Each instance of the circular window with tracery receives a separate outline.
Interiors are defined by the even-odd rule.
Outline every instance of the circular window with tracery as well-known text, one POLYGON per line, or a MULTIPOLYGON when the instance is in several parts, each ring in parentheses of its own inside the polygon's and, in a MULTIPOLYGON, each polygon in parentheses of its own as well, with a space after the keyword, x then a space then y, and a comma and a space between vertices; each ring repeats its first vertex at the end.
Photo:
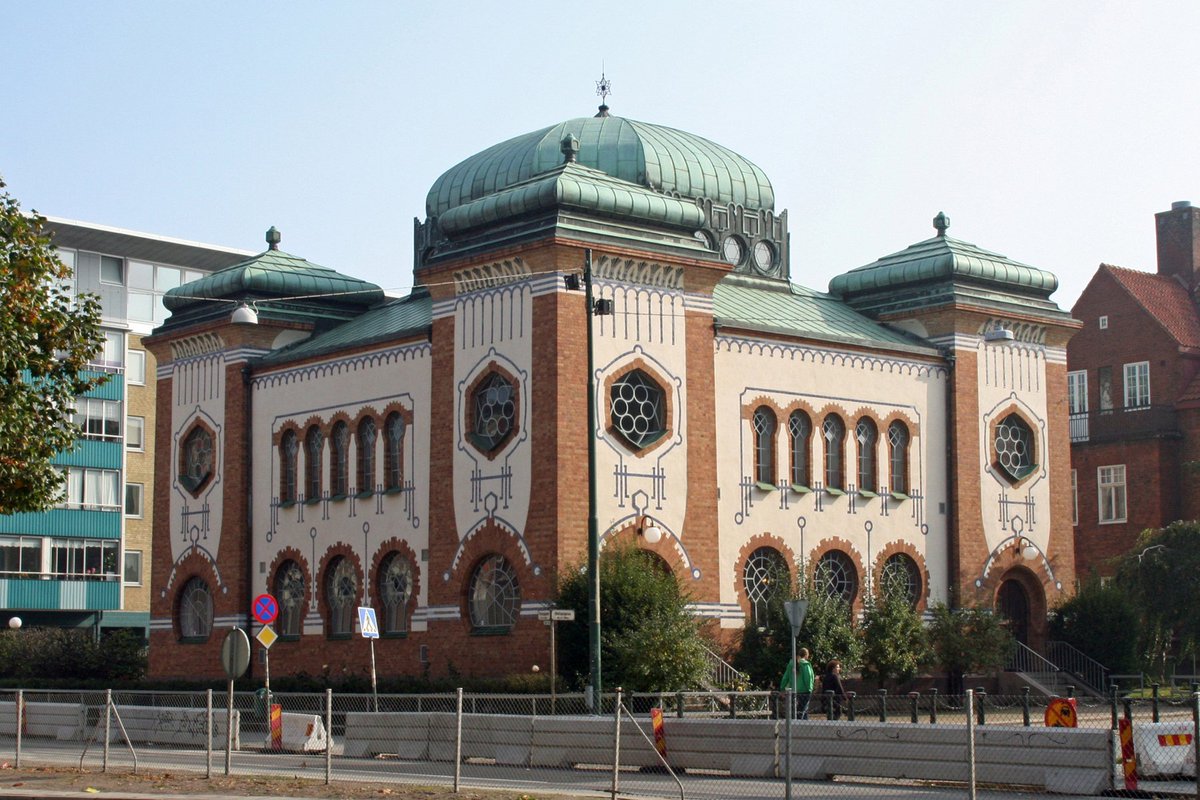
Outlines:
POLYGON ((517 418, 517 400, 516 389, 510 380, 498 372, 490 372, 475 386, 470 399, 472 416, 469 437, 473 444, 484 453, 492 453, 509 440, 515 430, 517 418))
POLYGON ((1011 481, 1016 482, 1028 476, 1036 467, 1033 431, 1025 421, 1015 412, 1007 416, 996 426, 994 443, 996 464, 1005 476, 1011 481))
POLYGON ((654 443, 666 433, 666 395, 662 387, 646 373, 639 369, 634 369, 617 379, 611 386, 610 395, 612 428, 633 449, 642 449, 654 443))
POLYGON ((468 601, 470 622, 475 631, 496 632, 506 632, 512 628, 516 621, 520 605, 520 589, 513 566, 501 555, 495 554, 484 559, 477 567, 472 576, 468 590, 468 601))
POLYGON ((852 604, 858 591, 858 579, 856 570, 852 561, 848 555, 840 551, 833 550, 825 553, 817 563, 815 573, 816 588, 830 598, 842 600, 848 604, 852 604))
POLYGON ((882 590, 887 597, 900 597, 911 606, 915 607, 920 596, 921 580, 919 569, 915 561, 905 553, 894 553, 884 562, 881 578, 881 584, 882 590))
POLYGON ((751 606, 751 624, 756 627, 769 627, 772 607, 787 597, 790 587, 790 575, 786 561, 782 554, 770 547, 762 547, 755 550, 747 560, 743 577, 744 589, 751 606))

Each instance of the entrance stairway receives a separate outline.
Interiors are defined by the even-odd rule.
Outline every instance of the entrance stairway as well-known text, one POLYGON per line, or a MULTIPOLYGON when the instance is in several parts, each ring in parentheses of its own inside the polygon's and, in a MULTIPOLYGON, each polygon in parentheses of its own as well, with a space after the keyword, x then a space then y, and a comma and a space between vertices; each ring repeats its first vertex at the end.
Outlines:
POLYGON ((1076 694, 1105 697, 1104 688, 1107 684, 1110 670, 1066 642, 1051 641, 1047 643, 1045 655, 1041 654, 1021 642, 1015 642, 1005 669, 1018 673, 1034 690, 1048 696, 1064 696, 1068 686, 1074 686, 1076 694))

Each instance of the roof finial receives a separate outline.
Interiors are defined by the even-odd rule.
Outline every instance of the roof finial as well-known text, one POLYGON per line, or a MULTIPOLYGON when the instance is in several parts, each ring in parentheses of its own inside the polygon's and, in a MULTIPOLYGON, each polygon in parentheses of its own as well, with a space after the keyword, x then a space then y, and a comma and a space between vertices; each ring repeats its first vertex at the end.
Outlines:
POLYGON ((949 217, 942 212, 939 212, 933 220, 933 225, 937 231, 937 237, 944 237, 946 229, 949 227, 950 223, 949 217))
POLYGON ((602 101, 598 111, 595 117, 600 118, 609 116, 608 112, 609 108, 606 103, 607 96, 612 93, 612 82, 606 78, 602 65, 602 76, 600 80, 596 82, 596 94, 600 96, 602 101))
POLYGON ((576 162, 579 149, 579 141, 573 134, 569 133, 560 141, 560 149, 564 156, 564 164, 567 164, 576 162))
POLYGON ((278 250, 281 239, 281 233, 272 225, 267 232, 265 238, 270 250, 278 250))

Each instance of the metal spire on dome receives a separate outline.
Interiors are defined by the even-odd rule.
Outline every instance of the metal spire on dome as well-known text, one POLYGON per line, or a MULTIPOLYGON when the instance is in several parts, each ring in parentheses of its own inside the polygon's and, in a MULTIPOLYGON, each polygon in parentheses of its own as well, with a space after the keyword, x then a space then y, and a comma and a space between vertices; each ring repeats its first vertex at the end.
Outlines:
POLYGON ((937 231, 937 237, 944 237, 947 228, 949 227, 950 223, 949 217, 942 212, 939 212, 933 220, 933 225, 937 231))
POLYGON ((266 233, 265 237, 270 250, 278 250, 281 239, 281 233, 272 225, 266 233))
POLYGON ((608 117, 609 106, 606 103, 607 96, 612 93, 612 83, 606 77, 602 66, 602 76, 600 80, 596 82, 596 94, 600 96, 602 101, 597 114, 594 116, 597 118, 608 117))

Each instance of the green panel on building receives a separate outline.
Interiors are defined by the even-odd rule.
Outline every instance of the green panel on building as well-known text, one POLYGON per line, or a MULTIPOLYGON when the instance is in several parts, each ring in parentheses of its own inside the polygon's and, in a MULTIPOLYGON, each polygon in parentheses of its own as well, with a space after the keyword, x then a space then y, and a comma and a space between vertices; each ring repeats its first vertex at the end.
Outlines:
POLYGON ((105 539, 120 539, 121 517, 119 511, 104 511, 73 509, 52 509, 41 513, 32 512, 0 516, 0 533, 43 536, 78 537, 105 539))

